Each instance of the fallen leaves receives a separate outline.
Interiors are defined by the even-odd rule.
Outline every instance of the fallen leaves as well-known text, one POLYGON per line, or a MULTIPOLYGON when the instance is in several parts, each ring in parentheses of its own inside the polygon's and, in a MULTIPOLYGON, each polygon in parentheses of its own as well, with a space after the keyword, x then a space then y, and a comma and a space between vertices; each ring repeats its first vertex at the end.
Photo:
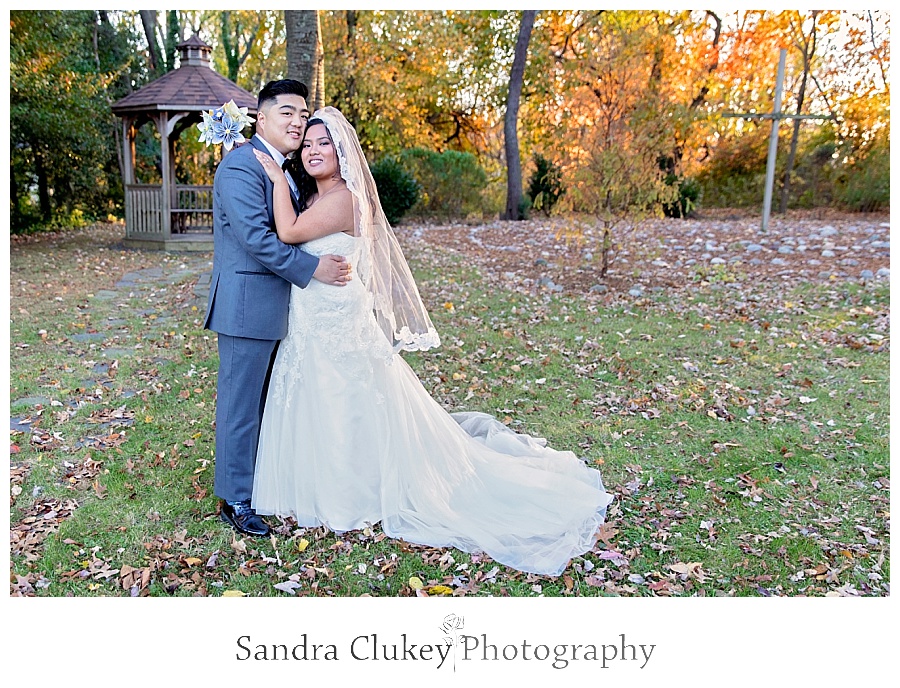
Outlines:
POLYGON ((668 569, 675 572, 682 580, 686 580, 690 578, 695 579, 700 582, 704 581, 706 576, 703 570, 701 562, 695 562, 683 563, 680 562, 666 566, 668 569))
POLYGON ((71 499, 61 500, 50 498, 36 500, 24 513, 24 517, 10 526, 10 548, 13 555, 24 557, 26 562, 36 561, 41 557, 43 543, 47 537, 58 531, 61 522, 70 517, 78 506, 77 502, 71 499))
POLYGON ((119 578, 121 587, 128 592, 131 597, 145 596, 149 595, 149 586, 155 565, 151 564, 150 566, 137 568, 127 565, 123 565, 119 572, 119 578))

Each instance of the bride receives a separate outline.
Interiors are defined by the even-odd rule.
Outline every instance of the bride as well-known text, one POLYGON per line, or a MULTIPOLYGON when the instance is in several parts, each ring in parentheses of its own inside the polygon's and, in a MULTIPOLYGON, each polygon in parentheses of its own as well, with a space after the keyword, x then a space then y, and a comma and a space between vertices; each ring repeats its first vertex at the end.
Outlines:
POLYGON ((301 527, 325 526, 340 533, 380 522, 387 536, 431 546, 486 553, 498 562, 523 571, 554 576, 562 572, 571 558, 590 550, 611 498, 604 489, 600 474, 570 452, 548 449, 542 440, 515 433, 489 415, 471 412, 448 414, 427 392, 399 352, 431 349, 440 343, 397 241, 383 213, 375 185, 354 129, 338 110, 326 106, 308 122, 299 154, 305 174, 299 184, 303 214, 296 216, 285 174, 270 157, 256 153, 273 183, 277 237, 314 255, 345 254, 358 277, 340 289, 313 280, 306 289, 292 288, 288 333, 278 350, 271 375, 260 434, 252 498, 257 514, 294 517, 301 527))

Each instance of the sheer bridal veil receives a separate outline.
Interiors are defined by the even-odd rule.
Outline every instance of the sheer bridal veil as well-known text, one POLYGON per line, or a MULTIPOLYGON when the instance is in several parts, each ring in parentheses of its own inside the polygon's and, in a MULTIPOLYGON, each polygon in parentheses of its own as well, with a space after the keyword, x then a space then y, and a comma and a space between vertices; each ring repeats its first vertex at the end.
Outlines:
POLYGON ((355 130, 339 110, 329 106, 316 111, 311 119, 320 119, 325 125, 335 146, 340 164, 340 172, 353 196, 356 235, 364 238, 367 244, 369 260, 353 268, 373 297, 376 320, 396 352, 402 350, 413 351, 429 349, 440 345, 440 340, 422 301, 409 267, 394 233, 387 220, 378 196, 376 185, 362 150, 355 130))

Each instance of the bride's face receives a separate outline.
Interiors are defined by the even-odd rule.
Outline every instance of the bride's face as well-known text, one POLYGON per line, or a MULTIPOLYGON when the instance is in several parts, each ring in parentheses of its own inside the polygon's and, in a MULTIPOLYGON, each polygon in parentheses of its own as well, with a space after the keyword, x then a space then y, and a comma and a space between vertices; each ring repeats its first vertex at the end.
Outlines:
POLYGON ((305 169, 313 178, 320 179, 331 177, 337 173, 338 167, 338 162, 335 149, 324 124, 315 124, 307 128, 301 146, 301 160, 305 169))

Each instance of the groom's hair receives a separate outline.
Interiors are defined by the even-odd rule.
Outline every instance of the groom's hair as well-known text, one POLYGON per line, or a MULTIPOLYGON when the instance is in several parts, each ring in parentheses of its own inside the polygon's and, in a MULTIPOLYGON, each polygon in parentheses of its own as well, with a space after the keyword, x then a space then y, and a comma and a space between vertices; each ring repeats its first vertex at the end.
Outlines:
POLYGON ((259 93, 257 109, 262 109, 264 104, 277 98, 277 96, 288 94, 308 98, 308 89, 306 85, 294 79, 282 79, 268 82, 259 93))

